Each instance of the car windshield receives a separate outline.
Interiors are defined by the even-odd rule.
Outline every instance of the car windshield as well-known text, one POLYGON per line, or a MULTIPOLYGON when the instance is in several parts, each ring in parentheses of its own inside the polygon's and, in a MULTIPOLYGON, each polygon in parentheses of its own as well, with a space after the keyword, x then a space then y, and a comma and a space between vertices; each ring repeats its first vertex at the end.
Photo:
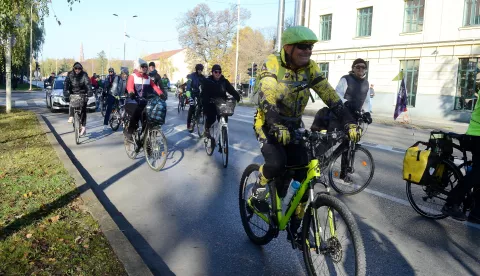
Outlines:
POLYGON ((54 85, 54 89, 63 89, 64 87, 64 82, 62 81, 55 81, 54 85))

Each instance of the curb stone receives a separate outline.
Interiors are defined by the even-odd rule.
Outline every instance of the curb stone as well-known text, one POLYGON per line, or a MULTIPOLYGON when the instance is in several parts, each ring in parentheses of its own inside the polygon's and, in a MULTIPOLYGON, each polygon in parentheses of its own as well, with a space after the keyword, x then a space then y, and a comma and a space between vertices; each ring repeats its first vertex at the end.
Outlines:
MULTIPOLYGON (((100 228, 111 246, 114 252, 123 265, 128 275, 135 276, 142 276, 153 275, 152 273, 143 260, 110 216, 88 185, 88 187, 82 190, 80 195, 92 216, 96 219, 100 226, 100 228)), ((75 179, 75 183, 78 188, 87 184, 85 180, 70 159, 67 154, 59 144, 40 114, 36 114, 37 118, 47 137, 50 143, 55 150, 59 158, 71 176, 75 179)))

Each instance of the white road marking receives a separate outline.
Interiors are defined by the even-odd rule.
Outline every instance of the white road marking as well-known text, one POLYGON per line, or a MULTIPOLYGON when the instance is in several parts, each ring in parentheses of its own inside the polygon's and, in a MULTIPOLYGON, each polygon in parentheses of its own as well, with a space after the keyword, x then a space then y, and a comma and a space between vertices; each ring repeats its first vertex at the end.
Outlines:
POLYGON ((40 107, 46 106, 46 104, 44 100, 33 100, 36 106, 42 106, 40 107))
POLYGON ((27 101, 19 100, 16 101, 15 100, 13 106, 16 107, 21 107, 28 106, 27 101))

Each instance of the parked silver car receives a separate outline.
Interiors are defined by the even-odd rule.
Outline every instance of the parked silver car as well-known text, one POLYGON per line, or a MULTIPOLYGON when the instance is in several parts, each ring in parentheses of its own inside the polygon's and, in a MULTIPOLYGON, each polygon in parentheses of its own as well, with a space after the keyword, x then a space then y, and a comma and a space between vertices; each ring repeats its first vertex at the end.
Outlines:
MULTIPOLYGON (((53 112, 56 110, 68 110, 69 106, 69 99, 64 97, 63 94, 64 85, 65 77, 56 77, 53 83, 48 86, 44 90, 46 93, 45 99, 47 108, 49 108, 53 112)), ((87 107, 87 111, 95 111, 96 107, 96 100, 95 95, 88 98, 87 107)))

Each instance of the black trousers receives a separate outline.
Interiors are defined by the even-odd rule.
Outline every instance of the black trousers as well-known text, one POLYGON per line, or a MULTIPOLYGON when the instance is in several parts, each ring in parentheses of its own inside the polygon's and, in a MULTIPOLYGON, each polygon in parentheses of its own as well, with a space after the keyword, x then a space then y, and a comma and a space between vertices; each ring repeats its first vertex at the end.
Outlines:
MULTIPOLYGON (((129 125, 127 131, 129 134, 133 134, 133 133, 136 129, 138 125, 139 120, 141 119, 142 113, 146 105, 147 104, 130 103, 126 103, 125 106, 125 110, 130 117, 130 120, 129 125)), ((145 125, 145 119, 147 118, 143 118, 142 123, 142 125, 145 125)))
MULTIPOLYGON (((263 168, 263 173, 265 178, 270 179, 281 176, 285 171, 285 166, 308 165, 308 158, 307 151, 304 146, 300 145, 291 144, 284 146, 278 143, 269 143, 267 142, 262 145, 261 151, 265 161, 263 168)), ((293 178, 301 182, 305 179, 307 170, 303 169, 301 170, 296 170, 293 178)))
POLYGON ((193 115, 196 110, 196 107, 199 105, 201 105, 201 101, 200 97, 196 94, 192 93, 191 95, 191 99, 195 100, 195 105, 192 105, 190 101, 190 106, 188 112, 187 121, 187 125, 190 125, 192 120, 193 115))
POLYGON ((472 139, 470 149, 472 153, 472 159, 473 163, 471 172, 466 175, 452 190, 450 194, 447 199, 447 204, 460 204, 464 199, 467 193, 473 188, 476 192, 474 197, 475 203, 475 209, 471 211, 471 215, 475 216, 475 217, 480 219, 480 191, 476 191, 480 188, 480 136, 468 136, 472 139))
MULTIPOLYGON (((217 112, 217 109, 214 103, 207 103, 209 104, 203 103, 202 108, 203 108, 203 112, 206 117, 205 124, 205 128, 207 129, 211 127, 215 122, 215 120, 220 120, 220 117, 217 112)), ((228 124, 228 118, 226 115, 225 119, 228 124)))

